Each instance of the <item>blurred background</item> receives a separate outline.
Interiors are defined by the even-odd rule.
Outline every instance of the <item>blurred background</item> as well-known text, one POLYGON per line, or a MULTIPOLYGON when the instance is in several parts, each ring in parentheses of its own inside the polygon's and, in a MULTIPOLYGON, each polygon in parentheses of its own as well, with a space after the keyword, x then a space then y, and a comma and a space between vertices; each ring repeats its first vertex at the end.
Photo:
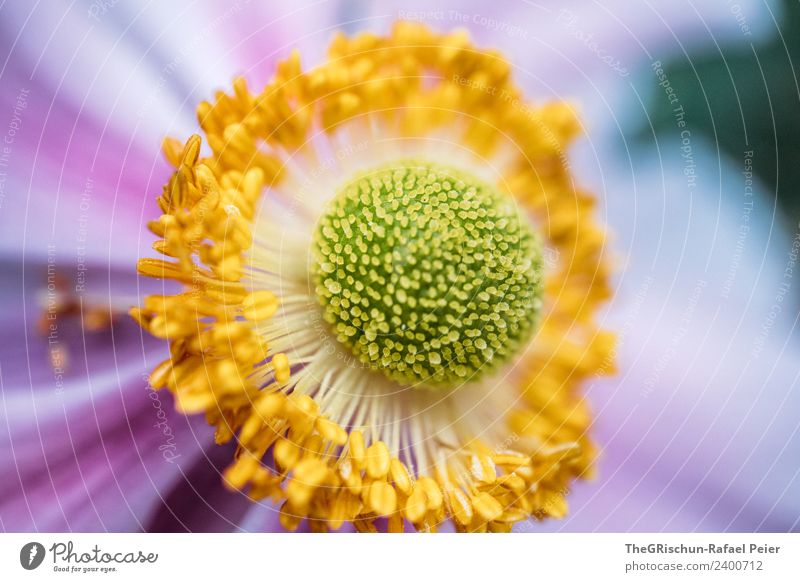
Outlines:
POLYGON ((800 356, 798 337, 800 222, 800 5, 799 1, 723 0, 716 2, 535 1, 257 1, 160 3, 96 0, 89 2, 7 2, 0 6, 0 385, 0 529, 8 531, 258 531, 276 528, 274 508, 223 489, 219 475, 232 450, 216 446, 204 420, 175 414, 170 396, 148 390, 146 373, 165 356, 166 346, 143 335, 125 312, 160 284, 135 277, 135 259, 150 254, 146 223, 156 212, 155 198, 170 173, 159 147, 164 135, 185 137, 197 130, 194 107, 242 73, 253 88, 268 82, 276 61, 299 48, 306 68, 320 62, 335 32, 387 31, 396 19, 423 21, 438 31, 466 27, 480 46, 499 48, 513 64, 515 78, 534 103, 567 99, 580 109, 585 135, 569 154, 578 183, 598 194, 600 215, 613 234, 611 249, 617 265, 616 294, 601 316, 605 326, 618 332, 619 375, 590 381, 586 388, 597 417, 593 431, 601 450, 597 480, 577 485, 570 498, 570 514, 564 521, 519 524, 519 531, 797 531, 800 527, 800 356))

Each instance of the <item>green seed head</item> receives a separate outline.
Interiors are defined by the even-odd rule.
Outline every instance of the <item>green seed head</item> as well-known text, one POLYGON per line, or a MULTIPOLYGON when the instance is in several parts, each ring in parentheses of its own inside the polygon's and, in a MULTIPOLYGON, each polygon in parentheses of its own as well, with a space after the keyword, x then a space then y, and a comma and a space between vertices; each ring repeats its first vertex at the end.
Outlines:
POLYGON ((512 199, 498 194, 493 188, 460 171, 428 163, 405 161, 364 173, 346 185, 323 212, 312 246, 316 262, 313 272, 316 293, 336 337, 366 365, 399 382, 415 386, 453 387, 476 379, 511 358, 532 335, 541 311, 542 275, 541 245, 525 218, 520 216, 512 199))

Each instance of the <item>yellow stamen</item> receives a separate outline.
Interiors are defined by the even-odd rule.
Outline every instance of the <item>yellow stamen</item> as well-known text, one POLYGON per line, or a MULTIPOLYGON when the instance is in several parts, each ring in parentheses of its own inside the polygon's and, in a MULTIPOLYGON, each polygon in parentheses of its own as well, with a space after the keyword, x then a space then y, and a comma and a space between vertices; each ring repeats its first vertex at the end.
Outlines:
MULTIPOLYGON (((589 377, 614 372, 614 336, 597 328, 595 311, 611 295, 610 268, 603 255, 606 237, 595 219, 593 197, 575 187, 563 153, 581 128, 571 104, 528 104, 511 76, 512 67, 498 52, 476 49, 465 30, 440 35, 419 24, 400 22, 387 37, 366 33, 349 38, 338 34, 330 49, 330 61, 304 72, 297 52, 278 65, 274 80, 260 92, 252 92, 241 77, 234 80, 232 93, 219 92, 196 111, 212 155, 201 158, 201 136, 192 136, 183 144, 168 137, 162 149, 174 172, 157 201, 163 215, 147 225, 159 239, 152 247, 165 258, 142 258, 137 267, 142 276, 173 280, 183 285, 181 294, 152 296, 129 313, 145 330, 170 342, 171 357, 152 370, 151 386, 169 389, 182 413, 205 413, 219 443, 235 440, 239 450, 224 474, 225 486, 281 502, 280 523, 291 531, 306 519, 313 532, 337 529, 349 521, 359 531, 376 531, 376 517, 386 517, 389 531, 404 531, 406 520, 420 531, 434 531, 449 518, 459 531, 509 531, 512 524, 530 518, 563 517, 567 511, 565 493, 572 480, 592 476, 595 448, 587 435, 592 418, 579 386, 589 377), (466 171, 487 159, 495 170, 493 188, 541 232, 546 266, 540 327, 517 361, 491 379, 471 406, 469 385, 445 395, 414 390, 371 371, 348 366, 328 329, 315 327, 308 277, 286 274, 304 261, 309 247, 291 247, 291 257, 275 242, 304 212, 311 215, 308 237, 324 201, 304 202, 298 190, 325 165, 314 143, 370 134, 383 131, 376 143, 456 143, 466 159, 453 164, 466 171), (286 194, 283 202, 297 202, 296 212, 261 210, 286 194), (297 170, 301 160, 312 160, 313 169, 297 170)), ((421 356, 413 334, 401 342, 373 342, 386 348, 387 364, 396 356, 408 366, 440 366, 443 354, 434 350, 421 356)), ((343 315, 361 320, 396 316, 394 304, 365 314, 359 298, 374 275, 365 267, 365 280, 352 281, 343 315)), ((366 241, 360 261, 401 267, 408 258, 399 248, 372 257, 366 241)), ((492 354, 491 340, 471 328, 460 346, 492 354)), ((342 247, 331 254, 340 263, 331 266, 346 283, 352 251, 342 247)), ((395 289, 384 296, 406 303, 409 291, 395 289)), ((369 226, 393 229, 391 212, 369 226)), ((456 320, 439 324, 445 334, 460 328, 456 320)), ((513 302, 495 303, 498 315, 513 302)), ((352 176, 334 176, 343 184, 352 176)))

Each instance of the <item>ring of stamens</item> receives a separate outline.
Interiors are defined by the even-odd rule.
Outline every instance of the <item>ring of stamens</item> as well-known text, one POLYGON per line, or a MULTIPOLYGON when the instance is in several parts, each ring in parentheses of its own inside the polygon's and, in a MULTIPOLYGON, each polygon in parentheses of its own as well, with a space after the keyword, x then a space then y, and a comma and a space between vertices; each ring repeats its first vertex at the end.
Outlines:
POLYGON ((281 501, 280 524, 291 531, 305 521, 313 531, 335 530, 350 522, 359 531, 403 531, 409 522, 419 531, 435 531, 447 520, 459 531, 510 531, 512 524, 528 519, 564 518, 571 482, 592 476, 597 449, 588 434, 593 418, 580 388, 587 379, 614 373, 614 335, 601 329, 594 314, 612 292, 604 231, 597 221, 594 197, 575 185, 562 153, 580 130, 573 107, 563 102, 530 105, 511 77, 512 66, 497 52, 475 48, 463 30, 441 35, 417 23, 399 22, 385 38, 367 32, 351 38, 339 35, 330 47, 330 60, 313 69, 303 71, 298 52, 278 64, 275 78, 262 91, 251 92, 243 78, 235 79, 232 90, 198 106, 198 117, 211 154, 201 158, 201 136, 195 135, 184 143, 170 138, 163 143, 166 156, 175 169, 158 200, 161 216, 147 225, 158 238, 153 248, 164 257, 140 259, 139 274, 182 284, 182 293, 149 296, 129 313, 149 333, 170 342, 170 356, 155 367, 149 379, 153 388, 170 390, 178 411, 188 414, 204 413, 219 444, 236 441, 238 451, 224 473, 224 484, 255 499, 281 501), (370 160, 403 159, 415 139, 437 144, 431 155, 466 167, 490 159, 503 193, 537 220, 549 251, 547 299, 535 339, 511 372, 449 394, 420 391, 398 397, 381 376, 347 367, 340 355, 329 351, 328 335, 303 327, 320 313, 314 286, 306 288, 308 272, 283 266, 298 264, 315 228, 311 220, 330 193, 327 188, 312 189, 313 197, 298 196, 297 188, 318 174, 320 157, 350 137, 368 134, 388 147, 370 160), (300 215, 305 219, 289 254, 275 227, 291 235, 300 215), (300 203, 303 212, 280 215, 290 200, 300 203), (269 216, 269 226, 259 225, 259 216, 269 216), (285 163, 289 154, 300 166, 285 163))
POLYGON ((541 308, 542 263, 539 239, 509 197, 501 197, 493 188, 458 170, 419 161, 402 161, 361 174, 343 187, 322 215, 313 242, 313 279, 325 318, 341 343, 348 347, 364 364, 401 383, 417 386, 453 387, 481 376, 513 357, 534 331, 541 308))

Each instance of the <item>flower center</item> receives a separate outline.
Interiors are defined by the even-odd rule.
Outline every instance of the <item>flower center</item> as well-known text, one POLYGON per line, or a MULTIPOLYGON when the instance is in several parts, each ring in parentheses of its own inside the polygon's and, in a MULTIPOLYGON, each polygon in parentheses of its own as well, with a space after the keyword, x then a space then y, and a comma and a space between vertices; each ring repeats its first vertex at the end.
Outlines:
POLYGON ((364 364, 403 384, 448 387, 472 381, 513 357, 532 335, 540 313, 543 277, 540 242, 525 217, 520 216, 512 199, 462 171, 420 161, 405 161, 366 172, 345 185, 331 201, 322 216, 312 244, 316 263, 312 270, 318 298, 338 340, 349 348, 364 364))

